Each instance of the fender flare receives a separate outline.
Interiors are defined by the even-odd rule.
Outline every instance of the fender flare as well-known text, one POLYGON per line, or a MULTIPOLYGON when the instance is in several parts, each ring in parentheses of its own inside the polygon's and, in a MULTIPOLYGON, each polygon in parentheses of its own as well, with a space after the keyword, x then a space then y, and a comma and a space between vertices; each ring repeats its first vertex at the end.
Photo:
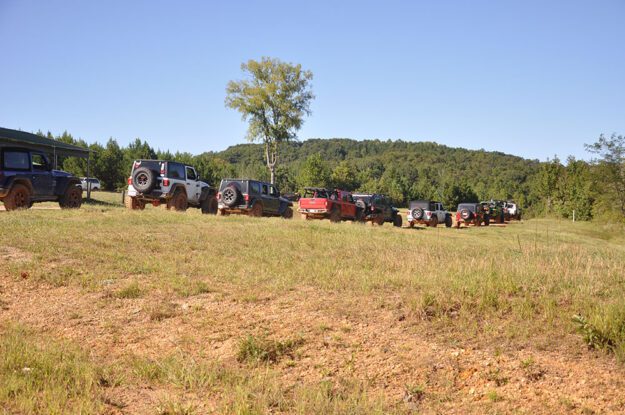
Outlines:
POLYGON ((184 185, 180 184, 174 184, 171 189, 171 196, 173 196, 180 188, 186 195, 186 188, 184 185))
POLYGON ((9 193, 12 189, 15 184, 20 184, 25 185, 32 194, 34 191, 31 181, 29 179, 12 177, 9 180, 7 187, 7 193, 9 193))
POLYGON ((201 202, 205 200, 209 197, 212 196, 216 196, 216 192, 215 188, 208 186, 210 187, 205 187, 202 189, 199 201, 201 202))

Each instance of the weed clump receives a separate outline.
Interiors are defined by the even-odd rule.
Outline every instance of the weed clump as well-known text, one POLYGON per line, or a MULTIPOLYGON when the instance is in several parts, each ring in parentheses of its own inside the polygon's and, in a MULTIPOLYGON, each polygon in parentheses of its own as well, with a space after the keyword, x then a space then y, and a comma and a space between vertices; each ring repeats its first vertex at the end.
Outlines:
POLYGON ((602 350, 610 353, 614 353, 619 360, 625 361, 625 309, 623 306, 613 305, 605 308, 598 313, 590 320, 582 315, 575 315, 572 320, 577 326, 577 330, 582 336, 588 347, 592 349, 602 350))
POLYGON ((303 338, 289 339, 282 341, 269 339, 265 336, 255 336, 250 334, 240 341, 237 356, 238 362, 249 362, 276 363, 284 356, 288 356, 293 357, 294 350, 303 344, 303 338))

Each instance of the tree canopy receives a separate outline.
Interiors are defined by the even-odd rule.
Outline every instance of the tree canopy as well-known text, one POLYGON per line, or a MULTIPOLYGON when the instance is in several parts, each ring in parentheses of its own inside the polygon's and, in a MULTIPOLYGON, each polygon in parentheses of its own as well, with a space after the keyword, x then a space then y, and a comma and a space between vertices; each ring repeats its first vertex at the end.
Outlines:
POLYGON ((301 128, 305 116, 310 114, 310 103, 314 98, 310 83, 313 77, 312 72, 303 70, 299 64, 295 65, 270 58, 264 57, 259 61, 251 60, 241 65, 241 69, 249 78, 237 81, 230 81, 227 86, 225 102, 227 106, 240 112, 243 120, 248 122, 248 128, 247 137, 250 142, 259 141, 263 142, 266 163, 271 175, 271 182, 275 184, 275 168, 278 162, 279 144, 295 139, 297 131, 301 128))

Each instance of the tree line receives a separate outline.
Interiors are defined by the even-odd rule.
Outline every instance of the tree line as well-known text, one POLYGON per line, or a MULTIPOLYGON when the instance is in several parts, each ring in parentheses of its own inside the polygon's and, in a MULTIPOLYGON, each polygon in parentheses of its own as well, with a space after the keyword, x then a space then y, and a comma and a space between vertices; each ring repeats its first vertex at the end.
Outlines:
MULTIPOLYGON (((400 207, 415 199, 437 199, 453 210, 458 203, 494 199, 511 199, 517 201, 528 214, 539 216, 548 215, 569 218, 575 213, 577 219, 586 221, 599 216, 622 221, 625 217, 625 137, 614 135, 607 137, 603 135, 586 149, 597 157, 589 162, 570 157, 563 162, 556 157, 544 163, 502 153, 449 147, 430 142, 335 139, 313 139, 280 143, 280 163, 275 170, 275 182, 283 192, 300 192, 307 186, 336 187, 351 191, 385 193, 400 207)), ((264 144, 243 144, 232 146, 221 152, 206 152, 198 155, 155 149, 139 138, 124 147, 112 138, 105 143, 88 143, 65 132, 58 136, 38 132, 42 136, 91 149, 91 175, 100 179, 105 190, 118 190, 125 187, 133 161, 137 159, 162 159, 182 162, 195 166, 204 181, 216 186, 224 177, 246 177, 269 181, 270 173, 266 166, 264 144)), ((61 168, 79 176, 86 176, 88 162, 84 159, 69 157, 58 160, 61 168)))

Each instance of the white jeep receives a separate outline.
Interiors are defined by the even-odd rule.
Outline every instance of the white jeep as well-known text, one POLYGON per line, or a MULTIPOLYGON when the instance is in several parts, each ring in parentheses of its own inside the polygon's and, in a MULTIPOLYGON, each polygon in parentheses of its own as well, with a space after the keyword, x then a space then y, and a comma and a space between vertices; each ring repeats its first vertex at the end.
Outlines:
POLYGON ((451 227, 453 223, 451 213, 446 211, 442 203, 434 201, 420 200, 415 201, 411 201, 409 205, 409 212, 408 210, 407 220, 410 227, 414 227, 415 224, 424 224, 430 227, 435 227, 440 223, 444 223, 446 227, 451 227))
POLYGON ((125 202, 126 207, 133 210, 137 209, 144 210, 146 203, 150 203, 154 206, 165 204, 167 208, 179 211, 185 211, 189 206, 200 208, 204 214, 217 214, 217 202, 215 189, 206 183, 201 181, 199 176, 194 167, 177 162, 158 160, 135 160, 132 167, 131 174, 128 180, 128 192, 125 202))

